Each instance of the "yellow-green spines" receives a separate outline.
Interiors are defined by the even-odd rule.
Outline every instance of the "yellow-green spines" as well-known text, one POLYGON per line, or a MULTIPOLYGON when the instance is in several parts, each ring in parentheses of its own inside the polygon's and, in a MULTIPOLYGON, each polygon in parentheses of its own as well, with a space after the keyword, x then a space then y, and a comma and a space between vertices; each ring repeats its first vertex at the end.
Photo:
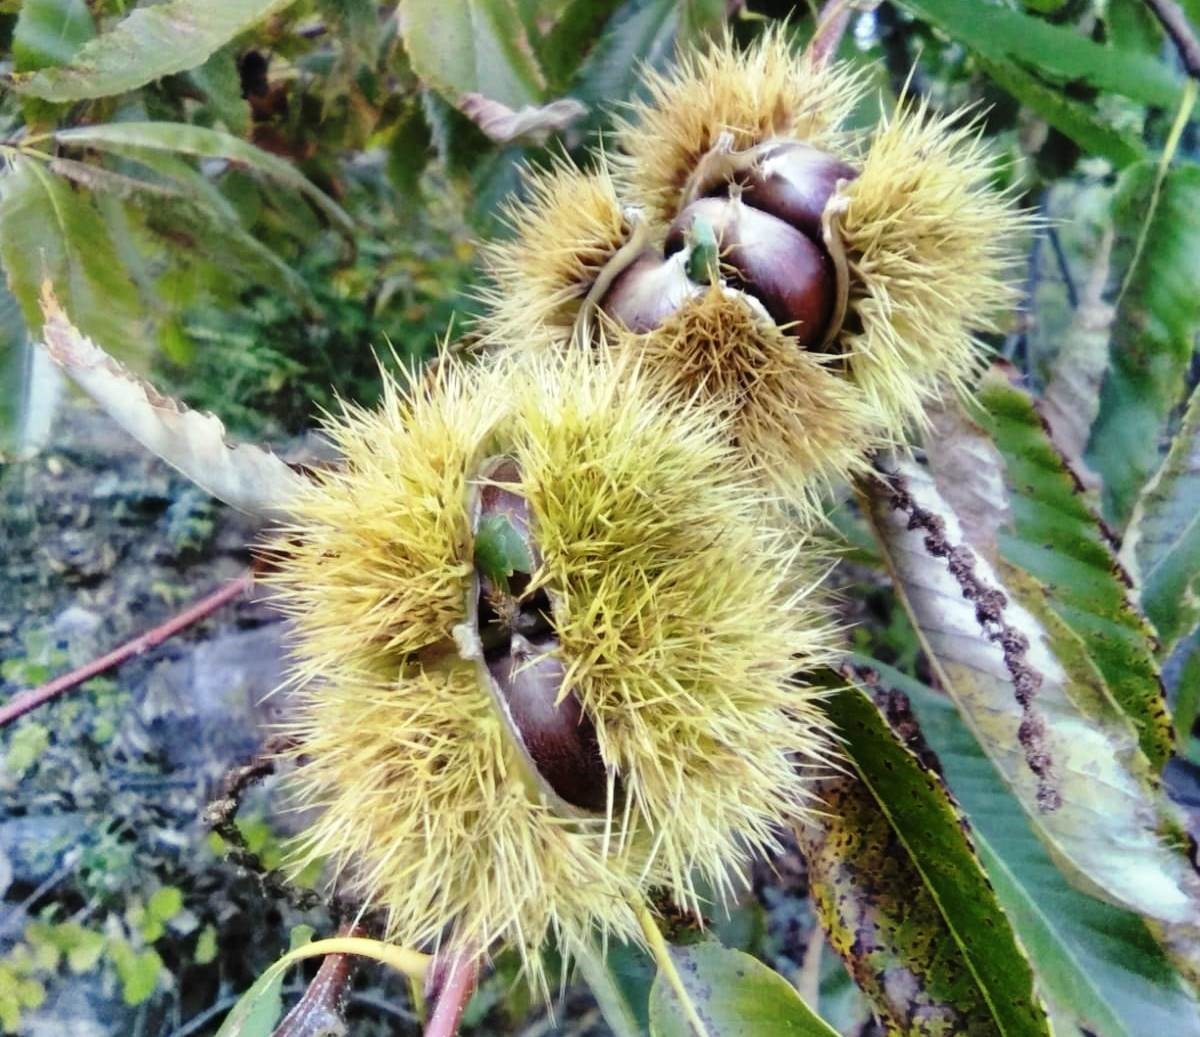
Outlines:
POLYGON ((685 904, 694 898, 690 873, 696 868, 718 887, 746 851, 767 842, 773 822, 800 808, 805 786, 794 765, 816 760, 826 750, 823 726, 811 695, 792 681, 795 673, 831 651, 831 632, 809 597, 813 570, 767 524, 763 500, 739 472, 718 419, 708 408, 677 404, 671 414, 656 406, 637 371, 619 382, 575 360, 567 365, 574 388, 565 389, 558 374, 524 380, 515 397, 523 436, 516 452, 545 560, 538 578, 557 600, 555 620, 569 677, 596 726, 603 754, 622 778, 634 831, 652 838, 659 880, 685 904))
POLYGON ((924 102, 905 102, 880 124, 867 143, 858 178, 843 187, 837 224, 850 264, 850 320, 842 341, 851 376, 863 389, 885 425, 898 429, 909 423, 923 421, 925 407, 943 386, 968 388, 984 361, 975 333, 998 329, 997 319, 1018 301, 1014 275, 1031 220, 992 184, 998 165, 982 140, 980 126, 959 114, 944 116, 931 112, 924 102))
POLYGON ((328 423, 327 432, 345 464, 319 471, 295 509, 296 523, 282 528, 272 548, 280 569, 264 577, 267 584, 279 588, 278 605, 293 618, 304 677, 317 677, 353 666, 368 674, 393 672, 401 659, 443 639, 448 627, 459 621, 472 563, 470 530, 466 513, 456 504, 464 499, 473 461, 484 446, 500 407, 478 380, 450 365, 440 365, 429 393, 406 393, 386 379, 381 406, 374 411, 347 404, 341 417, 328 423))
POLYGON ((320 814, 299 841, 292 862, 298 870, 311 860, 324 860, 338 876, 341 889, 385 913, 389 938, 408 946, 430 946, 447 937, 457 946, 486 948, 499 939, 514 945, 532 961, 549 930, 576 937, 596 925, 631 937, 637 930, 626 904, 632 888, 629 867, 604 856, 601 826, 568 823, 527 794, 500 720, 472 662, 451 659, 429 669, 418 668, 368 682, 336 671, 302 689, 290 732, 296 737, 298 766, 290 780, 297 807, 315 807, 320 814))
POLYGON ((770 841, 774 824, 804 806, 805 782, 796 765, 821 760, 829 743, 812 695, 790 676, 829 657, 829 625, 810 593, 812 568, 763 520, 769 509, 732 456, 720 415, 691 403, 669 410, 640 372, 582 354, 542 350, 515 362, 464 373, 449 364, 427 394, 407 395, 391 385, 378 411, 353 410, 330 427, 348 462, 342 473, 322 475, 274 546, 278 569, 271 583, 297 624, 298 707, 290 725, 300 763, 290 780, 301 804, 319 808, 296 862, 328 856, 347 888, 387 914, 390 938, 414 945, 445 938, 478 946, 504 939, 530 956, 552 930, 567 948, 594 927, 629 939, 638 938, 629 900, 661 887, 681 903, 694 905, 697 874, 721 890, 749 851, 770 841), (502 455, 515 462, 542 561, 532 580, 551 600, 557 649, 614 776, 612 813, 568 817, 532 789, 493 702, 463 630, 472 565, 470 484, 486 459, 502 455), (437 607, 406 606, 420 631, 407 636, 352 615, 355 601, 372 613, 424 578, 437 607), (342 588, 353 576, 357 598, 342 588))
MULTIPOLYGON (((924 422, 925 408, 943 391, 968 389, 983 362, 977 334, 997 330, 999 317, 1017 301, 1014 276, 1031 219, 1014 205, 1011 194, 994 189, 998 165, 982 141, 978 125, 961 113, 934 115, 923 102, 903 101, 870 134, 843 131, 848 115, 864 94, 861 77, 836 66, 815 63, 772 30, 743 52, 728 40, 698 55, 686 56, 671 70, 646 76, 646 100, 637 102, 619 130, 613 162, 620 191, 664 222, 677 216, 695 192, 722 195, 721 176, 697 179, 696 173, 716 152, 737 159, 713 164, 731 177, 748 175, 760 153, 766 166, 790 142, 811 146, 848 170, 827 202, 828 232, 847 261, 848 310, 845 322, 822 348, 843 360, 843 379, 860 392, 879 446, 924 422)), ((781 204, 765 194, 746 198, 750 206, 781 204)), ((735 198, 741 189, 733 183, 727 192, 735 198)))
POLYGON ((605 331, 614 349, 639 363, 644 378, 663 389, 673 401, 702 400, 727 418, 743 464, 765 476, 772 487, 793 500, 814 499, 835 480, 849 477, 864 468, 868 450, 881 441, 877 423, 862 394, 842 377, 838 359, 802 350, 743 295, 712 286, 649 334, 634 334, 612 326, 605 331))
POLYGON ((734 149, 741 150, 774 138, 796 138, 837 155, 845 151, 849 138, 841 127, 864 93, 860 76, 842 69, 817 66, 796 52, 783 27, 772 27, 750 48, 740 51, 729 38, 704 50, 681 55, 674 67, 664 73, 648 72, 644 80, 644 98, 632 102, 629 115, 618 125, 613 163, 631 201, 645 206, 655 219, 670 223, 683 205, 683 189, 700 161, 726 132, 734 149))
POLYGON ((569 340, 581 303, 605 265, 628 240, 633 228, 624 211, 601 155, 595 171, 586 172, 564 159, 545 170, 528 174, 523 200, 509 202, 504 215, 511 237, 485 244, 483 254, 492 282, 482 295, 491 315, 485 326, 489 339, 501 343, 523 343, 529 341, 531 329, 542 331, 557 344, 569 340))

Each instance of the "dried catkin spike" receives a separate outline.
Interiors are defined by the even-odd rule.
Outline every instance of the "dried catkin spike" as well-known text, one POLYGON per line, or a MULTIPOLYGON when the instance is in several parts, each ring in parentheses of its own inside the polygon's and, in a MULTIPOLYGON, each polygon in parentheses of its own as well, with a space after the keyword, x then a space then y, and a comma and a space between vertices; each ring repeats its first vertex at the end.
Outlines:
POLYGON ((517 360, 465 371, 447 362, 432 385, 411 395, 389 384, 379 410, 350 409, 329 427, 346 460, 344 471, 320 473, 271 547, 278 565, 269 581, 296 625, 297 710, 289 724, 299 765, 289 778, 299 804, 320 808, 292 863, 329 858, 344 888, 385 912, 390 937, 405 944, 514 944, 540 980, 535 952, 552 931, 565 949, 597 928, 624 938, 639 939, 629 900, 656 888, 695 908, 701 880, 722 894, 745 855, 771 844, 777 821, 804 809, 808 788, 802 765, 824 760, 831 744, 812 691, 793 682, 792 673, 828 660, 833 639, 803 551, 767 525, 768 503, 735 459, 721 415, 692 401, 669 409, 643 373, 585 353, 540 349, 517 360))

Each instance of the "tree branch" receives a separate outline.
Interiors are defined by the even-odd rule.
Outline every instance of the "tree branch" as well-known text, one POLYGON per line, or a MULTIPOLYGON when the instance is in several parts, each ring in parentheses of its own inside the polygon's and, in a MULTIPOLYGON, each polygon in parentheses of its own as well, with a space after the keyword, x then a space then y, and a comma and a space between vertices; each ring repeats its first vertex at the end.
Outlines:
MULTIPOLYGON (((317 1037, 344 1029, 344 1010, 350 987, 361 961, 356 955, 330 954, 324 958, 318 971, 300 999, 279 1024, 271 1037, 317 1037)), ((340 927, 338 936, 362 936, 362 931, 355 923, 340 927)))
POLYGON ((433 1007, 423 1037, 455 1037, 465 1008, 478 982, 480 969, 480 958, 470 950, 453 955, 443 965, 437 960, 431 970, 428 986, 433 999, 433 1007))
POLYGON ((253 582, 253 573, 248 571, 202 599, 183 612, 105 655, 71 671, 35 689, 15 696, 0 709, 0 729, 26 713, 90 679, 156 646, 187 627, 205 618, 222 606, 250 589, 253 582))
POLYGON ((1187 74, 1192 78, 1200 79, 1200 44, 1179 4, 1173 0, 1145 0, 1146 4, 1159 21, 1179 54, 1187 74))

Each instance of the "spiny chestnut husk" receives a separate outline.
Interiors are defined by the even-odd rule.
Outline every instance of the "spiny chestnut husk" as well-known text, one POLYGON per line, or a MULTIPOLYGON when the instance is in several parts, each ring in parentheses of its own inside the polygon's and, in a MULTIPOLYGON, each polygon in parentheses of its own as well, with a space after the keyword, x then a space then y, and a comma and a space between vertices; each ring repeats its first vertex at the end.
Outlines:
POLYGON ((826 614, 811 598, 812 577, 794 543, 769 527, 767 502, 735 461, 721 416, 690 401, 669 409, 644 375, 586 355, 540 349, 515 360, 468 370, 446 360, 429 386, 408 393, 389 381, 378 410, 349 407, 327 427, 345 465, 318 474, 272 542, 274 591, 293 622, 298 706, 289 724, 299 765, 289 777, 298 805, 320 808, 292 862, 329 859, 343 889, 386 913, 390 938, 413 946, 442 942, 475 948, 502 940, 519 948, 539 981, 536 951, 551 931, 566 951, 596 930, 638 940, 630 899, 660 887, 684 907, 697 908, 699 881, 724 894, 747 854, 771 844, 776 822, 805 808, 806 780, 799 766, 826 758, 828 734, 811 692, 791 675, 828 660, 832 640, 826 614))
POLYGON ((649 243, 621 204, 602 156, 594 172, 585 172, 564 158, 545 170, 528 172, 524 198, 507 201, 503 215, 512 235, 483 245, 482 257, 492 282, 480 292, 489 314, 483 328, 489 341, 500 346, 529 342, 532 336, 535 341, 560 345, 572 339, 582 303, 606 272, 609 280, 618 273, 611 261, 620 252, 632 263, 649 243))
MULTIPOLYGON (((829 484, 862 468, 875 424, 861 394, 838 375, 836 361, 805 352, 800 339, 819 340, 829 319, 833 275, 826 254, 800 232, 762 213, 749 213, 726 231, 716 267, 728 282, 711 292, 707 277, 691 278, 692 245, 680 246, 693 230, 689 220, 668 238, 669 256, 650 242, 663 237, 667 228, 651 229, 624 210, 602 161, 595 175, 562 164, 533 177, 527 200, 509 207, 514 236, 487 248, 493 284, 487 295, 486 337, 497 343, 516 342, 521 350, 542 348, 547 341, 564 350, 582 334, 586 344, 636 361, 642 377, 676 400, 705 400, 728 419, 738 467, 764 474, 804 511, 829 484), (800 257, 791 282, 763 266, 760 249, 745 257, 734 231, 767 224, 784 244, 776 249, 768 239, 767 256, 800 257), (782 326, 766 310, 775 305, 782 326), (741 261, 746 277, 734 268, 741 261)), ((736 203, 714 199, 697 204, 725 208, 736 203)))
MULTIPOLYGON (((968 389, 982 361, 977 332, 996 330, 999 316, 1015 303, 1014 276, 1030 219, 991 185, 998 168, 981 141, 978 125, 958 113, 934 116, 923 102, 904 101, 869 134, 852 135, 839 130, 863 93, 859 77, 792 51, 782 31, 772 30, 743 52, 729 41, 682 60, 671 72, 648 74, 644 95, 618 130, 617 183, 625 198, 665 221, 681 221, 730 200, 789 225, 824 252, 835 267, 837 294, 827 333, 815 346, 840 358, 845 379, 862 391, 881 443, 925 422, 925 407, 946 388, 968 389)), ((782 293, 800 291, 788 275, 789 261, 774 261, 784 236, 771 234, 769 247, 731 240, 724 260, 738 269, 747 290, 762 299, 778 322, 789 312, 782 293)))
POLYGON ((711 175, 705 168, 723 153, 745 152, 765 142, 802 142, 836 159, 849 159, 853 137, 841 129, 863 96, 863 75, 835 66, 821 67, 796 54, 782 26, 768 29, 755 45, 741 52, 730 41, 683 55, 670 72, 646 74, 641 97, 630 105, 630 115, 617 128, 618 151, 612 156, 618 179, 632 203, 644 206, 653 218, 669 224, 686 204, 720 182, 721 161, 711 175))

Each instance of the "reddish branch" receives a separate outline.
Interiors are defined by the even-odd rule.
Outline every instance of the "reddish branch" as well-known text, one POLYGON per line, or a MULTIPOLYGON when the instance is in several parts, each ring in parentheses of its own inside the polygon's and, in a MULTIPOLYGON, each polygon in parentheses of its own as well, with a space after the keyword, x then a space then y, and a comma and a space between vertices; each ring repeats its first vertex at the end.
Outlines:
POLYGON ((819 15, 814 34, 808 46, 808 54, 814 65, 823 66, 832 58, 840 43, 848 23, 851 12, 851 0, 827 0, 819 15))
POLYGON ((453 955, 445 962, 435 960, 427 986, 433 1006, 423 1037, 454 1037, 466 1006, 478 982, 480 967, 479 957, 471 953, 453 955))
POLYGON ((1176 49, 1189 76, 1200 79, 1200 44, 1179 4, 1173 0, 1146 0, 1147 5, 1159 21, 1176 49))
POLYGON ((249 571, 227 583, 176 616, 103 656, 71 671, 37 688, 16 696, 0 708, 0 729, 35 708, 92 678, 158 645, 189 626, 205 618, 230 601, 249 590, 253 582, 253 574, 249 571))
MULTIPOLYGON (((361 961, 357 955, 331 954, 324 958, 318 971, 300 999, 279 1024, 271 1037, 311 1037, 344 1031, 344 1010, 352 981, 361 961)), ((363 932, 357 925, 349 924, 339 928, 338 936, 361 936, 363 932)))

